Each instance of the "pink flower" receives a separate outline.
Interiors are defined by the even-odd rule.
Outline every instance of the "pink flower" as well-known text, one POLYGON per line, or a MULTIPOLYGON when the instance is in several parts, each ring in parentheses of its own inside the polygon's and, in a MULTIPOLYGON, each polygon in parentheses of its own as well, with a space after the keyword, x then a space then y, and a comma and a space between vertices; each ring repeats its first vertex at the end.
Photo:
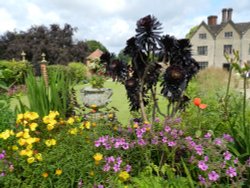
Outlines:
POLYGON ((205 178, 203 176, 199 175, 198 178, 201 184, 205 185, 206 183, 205 178))
POLYGON ((224 159, 226 160, 230 160, 232 155, 231 154, 229 151, 227 151, 223 153, 224 159))
POLYGON ((200 161, 198 162, 198 166, 202 171, 206 171, 208 168, 208 167, 204 161, 200 161))
POLYGON ((168 142, 168 146, 171 147, 175 146, 176 144, 177 143, 173 141, 169 141, 171 142, 168 142))
POLYGON ((230 166, 226 171, 226 173, 229 177, 233 177, 237 176, 237 174, 236 169, 230 166))
POLYGON ((219 175, 214 171, 211 171, 208 175, 208 179, 211 181, 217 181, 219 179, 219 175))

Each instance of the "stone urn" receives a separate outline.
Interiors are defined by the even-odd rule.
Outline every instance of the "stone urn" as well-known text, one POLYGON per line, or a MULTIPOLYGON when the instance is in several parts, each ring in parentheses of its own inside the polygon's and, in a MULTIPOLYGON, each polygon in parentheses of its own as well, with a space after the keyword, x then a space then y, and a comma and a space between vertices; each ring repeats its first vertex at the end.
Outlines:
POLYGON ((83 102, 84 105, 89 108, 96 108, 98 109, 104 107, 110 102, 111 102, 111 99, 110 99, 113 93, 112 89, 108 88, 97 88, 87 87, 80 90, 80 91, 83 102))

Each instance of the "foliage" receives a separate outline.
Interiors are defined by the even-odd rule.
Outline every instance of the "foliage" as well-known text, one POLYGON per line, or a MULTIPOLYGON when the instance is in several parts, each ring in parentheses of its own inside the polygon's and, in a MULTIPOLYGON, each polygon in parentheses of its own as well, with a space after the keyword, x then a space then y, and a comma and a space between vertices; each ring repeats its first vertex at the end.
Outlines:
POLYGON ((10 108, 11 97, 10 97, 6 95, 0 94, 0 112, 1 110, 0 117, 0 132, 2 132, 4 130, 8 128, 10 128, 14 125, 14 121, 15 117, 13 112, 10 108))
POLYGON ((193 35, 198 29, 199 26, 193 26, 186 35, 185 37, 188 39, 190 39, 193 35))
POLYGON ((76 83, 83 82, 87 80, 87 68, 83 63, 77 62, 72 62, 68 64, 68 66, 72 75, 71 76, 72 81, 74 81, 76 83))
POLYGON ((33 73, 30 71, 26 79, 27 90, 28 90, 27 94, 29 102, 29 107, 30 111, 36 111, 39 115, 43 116, 49 113, 50 110, 57 110, 64 117, 74 113, 74 106, 77 106, 75 96, 75 92, 73 88, 72 83, 69 77, 61 72, 55 72, 49 75, 50 79, 49 87, 47 87, 42 77, 35 77, 33 73))
POLYGON ((38 64, 41 60, 41 54, 45 52, 46 57, 50 64, 66 64, 73 61, 79 61, 83 62, 86 56, 87 48, 86 44, 82 41, 78 41, 75 45, 73 41, 73 36, 77 29, 66 23, 61 29, 60 26, 56 24, 51 24, 49 28, 43 25, 37 26, 33 26, 26 31, 14 32, 9 31, 2 35, 0 39, 0 59, 21 59, 21 53, 23 50, 26 54, 26 59, 34 65, 37 70, 39 68, 38 64))
POLYGON ((106 63, 107 73, 115 80, 122 82, 126 87, 128 98, 130 101, 131 111, 140 110, 144 120, 148 120, 145 108, 149 103, 150 98, 153 102, 152 115, 152 120, 154 120, 156 115, 156 110, 165 117, 165 115, 160 112, 156 96, 156 87, 162 68, 158 62, 160 61, 164 64, 168 66, 163 75, 163 81, 161 85, 162 87, 161 93, 168 99, 169 103, 168 108, 169 110, 167 115, 173 116, 176 112, 182 108, 183 103, 187 102, 183 93, 187 87, 190 80, 198 71, 199 67, 198 63, 191 57, 191 46, 188 39, 182 39, 178 40, 171 36, 167 35, 161 36, 161 24, 155 17, 148 15, 137 21, 136 35, 128 40, 127 41, 127 45, 124 50, 125 54, 131 57, 132 61, 132 65, 130 66, 119 60, 114 58, 113 54, 106 53, 101 56, 101 62, 106 63))
POLYGON ((103 88, 104 86, 105 81, 106 81, 104 76, 98 75, 92 75, 89 81, 89 82, 93 88, 103 88))
POLYGON ((92 53, 93 52, 98 49, 104 52, 108 52, 107 48, 102 44, 101 43, 101 42, 94 40, 86 40, 85 42, 88 48, 88 52, 92 53))
POLYGON ((29 64, 26 62, 7 61, 6 61, 0 61, 0 83, 3 82, 4 82, 6 86, 10 86, 16 84, 22 84, 24 83, 25 75, 26 75, 29 68, 29 64))

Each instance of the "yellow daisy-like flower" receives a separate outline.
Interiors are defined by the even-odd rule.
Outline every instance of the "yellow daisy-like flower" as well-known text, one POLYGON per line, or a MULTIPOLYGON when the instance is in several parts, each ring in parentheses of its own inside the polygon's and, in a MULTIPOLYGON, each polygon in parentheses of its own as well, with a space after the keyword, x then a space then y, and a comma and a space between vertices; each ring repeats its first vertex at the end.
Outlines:
POLYGON ((33 150, 27 149, 26 150, 26 156, 31 157, 33 156, 33 150))
POLYGON ((24 116, 24 119, 31 120, 31 121, 36 119, 40 117, 39 116, 38 113, 34 112, 25 112, 23 116, 24 116))
POLYGON ((19 155, 24 156, 26 155, 27 151, 25 150, 21 150, 19 153, 19 155))
POLYGON ((28 159, 27 157, 27 161, 30 165, 31 164, 35 162, 35 158, 33 157, 29 157, 28 159))
POLYGON ((36 123, 32 123, 28 126, 30 126, 30 130, 33 131, 35 131, 38 126, 38 124, 36 123))
POLYGON ((42 173, 42 176, 45 178, 47 178, 49 174, 47 172, 43 172, 45 173, 42 173))
POLYGON ((20 123, 23 119, 24 118, 24 114, 18 114, 17 116, 16 123, 20 123))
POLYGON ((53 119, 60 114, 59 113, 58 111, 50 111, 49 115, 47 116, 52 119, 53 119))
POLYGON ((13 151, 17 151, 19 149, 18 146, 14 145, 13 144, 12 149, 13 151))
POLYGON ((60 175, 62 174, 62 170, 60 169, 56 169, 55 174, 59 176, 60 175))
POLYGON ((8 139, 11 135, 14 135, 14 132, 11 130, 8 129, 0 133, 0 138, 4 139, 4 140, 8 139))
POLYGON ((52 125, 52 122, 56 121, 55 122, 57 121, 55 120, 54 119, 54 118, 49 117, 51 116, 45 116, 43 117, 43 121, 46 125, 47 124, 51 123, 52 125))
POLYGON ((38 161, 42 161, 43 160, 42 155, 41 153, 37 153, 36 155, 35 153, 35 157, 38 161))
POLYGON ((85 127, 86 129, 90 129, 91 124, 88 120, 86 123, 85 121, 85 127))
POLYGON ((32 144, 28 144, 26 147, 27 150, 31 150, 33 147, 33 145, 32 144))
POLYGON ((49 147, 55 145, 56 145, 56 140, 54 139, 49 139, 45 141, 45 144, 49 147))
POLYGON ((96 153, 93 157, 95 161, 95 163, 97 166, 102 159, 103 159, 103 155, 100 153, 96 153))
POLYGON ((75 122, 74 118, 70 117, 67 121, 68 124, 71 125, 75 122))
POLYGON ((108 113, 108 118, 112 119, 114 116, 111 112, 109 115, 108 113))
POLYGON ((52 124, 48 124, 47 126, 47 130, 50 131, 54 129, 54 125, 52 124))
POLYGON ((17 133, 16 134, 17 139, 18 137, 22 137, 24 133, 25 132, 21 131, 17 133))
POLYGON ((26 143, 30 145, 31 145, 36 142, 36 138, 31 137, 27 139, 26 138, 26 143))
POLYGON ((69 133, 73 135, 76 135, 78 131, 77 128, 73 128, 69 130, 69 133))
POLYGON ((85 127, 84 128, 84 123, 82 123, 79 127, 82 131, 85 127))
POLYGON ((134 123, 133 128, 137 129, 138 127, 138 123, 134 123))
POLYGON ((128 173, 129 172, 123 171, 121 172, 120 172, 118 176, 120 180, 124 182, 128 180, 130 176, 128 173))
POLYGON ((92 108, 97 108, 97 105, 93 104, 89 107, 92 108))
POLYGON ((97 124, 94 122, 92 124, 93 127, 96 127, 97 124))
POLYGON ((19 139, 18 139, 17 143, 21 146, 25 145, 26 143, 26 139, 21 138, 19 139))

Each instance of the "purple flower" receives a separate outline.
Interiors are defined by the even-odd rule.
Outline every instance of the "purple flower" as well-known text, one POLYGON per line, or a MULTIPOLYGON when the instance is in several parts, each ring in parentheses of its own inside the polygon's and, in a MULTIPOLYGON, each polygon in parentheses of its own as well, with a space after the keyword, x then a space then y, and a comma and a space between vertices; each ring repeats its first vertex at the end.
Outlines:
POLYGON ((110 169, 111 168, 109 164, 105 164, 103 167, 103 171, 108 172, 110 169))
POLYGON ((190 136, 189 136, 185 138, 185 140, 190 141, 192 141, 194 139, 190 136))
POLYGON ((156 117, 155 120, 156 123, 159 123, 160 122, 160 118, 156 117))
POLYGON ((125 168, 125 171, 130 172, 132 167, 130 166, 132 165, 127 164, 125 168))
POLYGON ((246 160, 246 164, 249 168, 250 166, 250 156, 248 160, 246 160))
POLYGON ((239 162, 238 158, 236 158, 233 160, 234 164, 237 164, 239 162))
POLYGON ((172 147, 176 145, 176 142, 172 141, 169 141, 168 144, 169 147, 172 147))
POLYGON ((146 143, 143 139, 139 139, 138 142, 138 144, 142 146, 145 145, 146 145, 146 143))
POLYGON ((157 145, 158 143, 158 137, 156 135, 151 141, 151 142, 153 145, 157 145))
POLYGON ((125 150, 129 149, 129 144, 125 142, 122 146, 123 149, 125 150))
POLYGON ((208 138, 206 139, 211 138, 212 134, 208 132, 208 134, 207 132, 204 136, 204 138, 208 138))
POLYGON ((195 158, 193 155, 192 155, 188 161, 190 163, 192 163, 195 158))
POLYGON ((230 160, 232 155, 231 154, 229 151, 227 151, 223 153, 224 159, 226 160, 230 160))
POLYGON ((214 140, 215 144, 216 145, 221 146, 222 142, 223 141, 219 138, 217 138, 214 140))
POLYGON ((120 164, 116 163, 118 164, 114 164, 113 168, 114 172, 116 172, 120 171, 120 164))
POLYGON ((237 176, 237 174, 236 169, 230 166, 226 171, 226 173, 229 177, 233 177, 237 176))
POLYGON ((206 163, 209 159, 209 157, 208 156, 204 156, 204 160, 206 163))
POLYGON ((83 184, 83 180, 81 178, 78 183, 78 188, 82 188, 83 184))
POLYGON ((205 178, 203 176, 199 175, 198 178, 201 184, 205 185, 206 183, 205 178))
POLYGON ((104 188, 104 186, 100 184, 100 185, 97 186, 97 188, 104 188))
POLYGON ((1 174, 0 172, 0 177, 6 176, 5 175, 5 173, 3 171, 1 174))
POLYGON ((166 132, 170 132, 171 130, 172 129, 168 126, 165 126, 164 131, 166 132))
POLYGON ((208 175, 208 179, 211 181, 217 181, 219 177, 219 176, 215 171, 211 171, 208 175))
POLYGON ((204 161, 200 161, 198 162, 198 166, 202 171, 206 171, 208 168, 208 167, 204 161))
POLYGON ((233 142, 234 140, 232 136, 228 134, 223 134, 223 138, 227 141, 229 142, 233 142))
POLYGON ((5 158, 5 154, 1 153, 0 154, 0 160, 1 160, 5 158))
POLYGON ((196 152, 198 155, 202 155, 203 153, 203 149, 202 145, 196 145, 195 148, 196 152))
POLYGON ((120 165, 122 162, 122 161, 121 157, 117 157, 116 160, 117 163, 120 167, 120 165))
POLYGON ((164 136, 162 139, 162 143, 166 143, 167 141, 167 137, 164 136))

